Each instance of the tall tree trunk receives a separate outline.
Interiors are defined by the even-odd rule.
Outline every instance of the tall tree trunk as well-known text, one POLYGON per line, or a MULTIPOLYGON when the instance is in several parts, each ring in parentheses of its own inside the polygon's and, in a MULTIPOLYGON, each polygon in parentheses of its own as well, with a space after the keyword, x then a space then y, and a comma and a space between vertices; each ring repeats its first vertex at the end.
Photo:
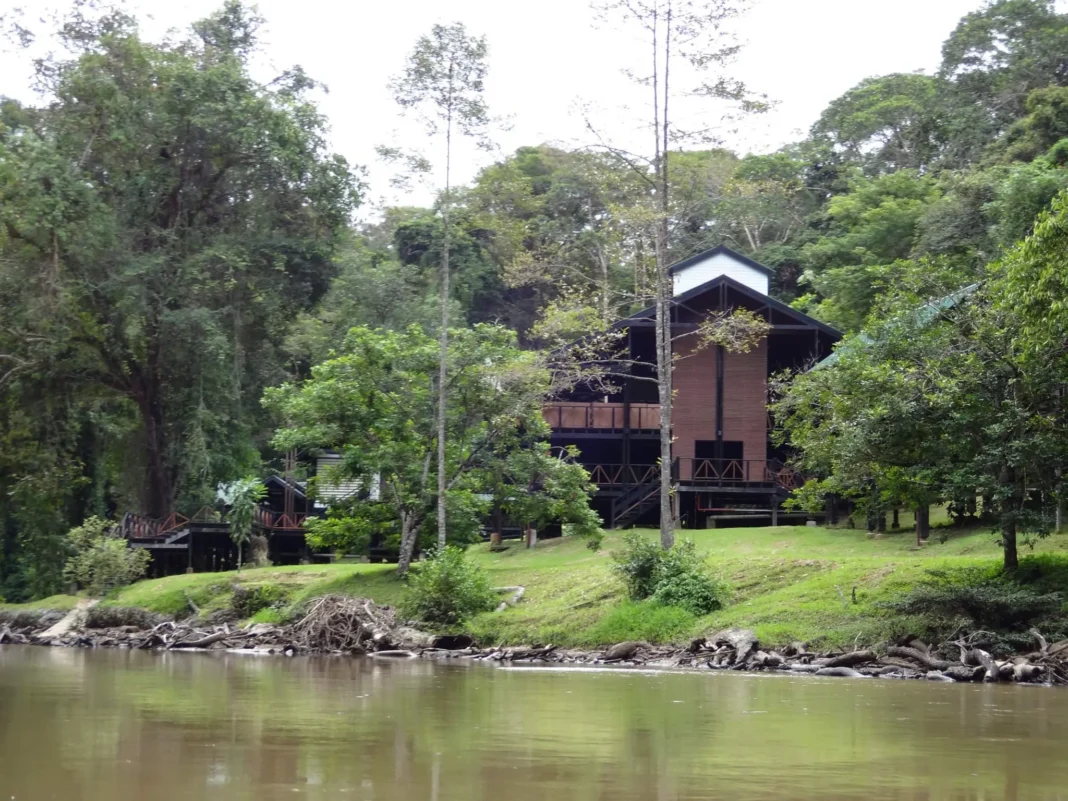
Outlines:
POLYGON ((930 532, 930 508, 928 504, 921 503, 915 507, 915 528, 917 539, 917 545, 920 545, 929 538, 930 532))
POLYGON ((136 399, 142 421, 146 459, 142 497, 143 511, 147 516, 162 519, 171 513, 174 500, 174 482, 171 469, 168 464, 166 431, 161 399, 154 381, 141 381, 136 394, 136 399))
POLYGON ((658 398, 660 410, 660 524, 662 548, 669 549, 673 546, 675 522, 672 507, 672 475, 673 465, 671 423, 672 413, 672 364, 670 312, 670 295, 666 301, 661 285, 664 278, 658 275, 658 284, 656 308, 656 321, 658 388, 658 398))
POLYGON ((398 575, 405 575, 409 571, 413 556, 417 532, 417 528, 413 515, 406 512, 401 512, 401 539, 398 564, 398 575))
POLYGON ((1003 513, 1002 518, 1001 534, 1003 551, 1003 567, 1008 572, 1014 572, 1018 567, 1018 558, 1016 520, 1014 512, 1003 513))
POLYGON ((441 317, 437 429, 437 544, 439 549, 445 547, 447 535, 446 494, 446 427, 448 339, 450 272, 450 231, 451 127, 451 108, 446 127, 446 177, 442 211, 443 221, 443 243, 441 269, 441 317))
POLYGON ((1010 494, 1002 503, 1000 508, 1001 522, 1001 535, 1003 551, 1003 566, 1006 571, 1011 572, 1018 569, 1017 529, 1016 519, 1021 497, 1018 491, 1015 468, 1006 466, 1001 469, 1000 479, 1003 490, 1008 489, 1010 494))
POLYGON ((673 547, 675 539, 675 517, 673 513, 673 463, 671 430, 673 398, 672 391, 673 367, 672 348, 671 307, 673 295, 673 281, 669 269, 668 239, 670 234, 669 221, 670 210, 669 195, 669 147, 670 143, 669 110, 669 70, 671 51, 671 6, 667 7, 663 64, 662 87, 659 66, 659 44, 655 19, 652 31, 653 65, 654 116, 656 139, 654 164, 657 178, 658 210, 654 245, 656 268, 656 343, 658 398, 660 409, 660 528, 662 548, 666 549, 673 547))
POLYGON ((611 323, 611 313, 609 259, 603 248, 599 247, 597 251, 599 264, 601 271, 601 306, 602 320, 607 324, 611 323))
POLYGON ((1059 467, 1055 469, 1056 481, 1056 485, 1054 533, 1061 533, 1064 528, 1064 517, 1065 507, 1063 495, 1063 468, 1059 467))

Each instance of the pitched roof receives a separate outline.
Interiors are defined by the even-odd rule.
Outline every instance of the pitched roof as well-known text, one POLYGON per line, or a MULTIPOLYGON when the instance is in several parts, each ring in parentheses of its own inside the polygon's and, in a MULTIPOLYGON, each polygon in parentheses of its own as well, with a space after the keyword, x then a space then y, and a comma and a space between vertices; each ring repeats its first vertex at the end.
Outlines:
POLYGON ((718 255, 725 255, 747 266, 765 273, 770 276, 776 275, 774 270, 724 245, 721 245, 697 254, 670 266, 668 271, 673 275, 679 271, 718 255))
MULTIPOLYGON (((941 313, 953 309, 964 300, 976 292, 980 288, 980 283, 973 283, 943 297, 934 299, 926 302, 911 312, 912 320, 921 327, 925 327, 935 321, 941 313)), ((862 330, 829 355, 816 366, 821 368, 836 363, 843 352, 849 353, 856 349, 863 348, 876 343, 875 339, 862 330)))
MULTIPOLYGON (((809 325, 835 338, 840 338, 843 334, 832 327, 793 308, 788 305, 755 290, 725 275, 720 275, 671 299, 672 303, 679 306, 723 284, 745 295, 775 311, 785 314, 803 324, 809 325)), ((651 306, 626 318, 620 320, 612 327, 625 327, 628 323, 632 323, 655 320, 655 306, 651 306)))
POLYGON ((262 481, 266 485, 277 485, 284 490, 287 485, 294 491, 296 495, 302 499, 306 498, 305 488, 303 484, 294 480, 287 481, 287 479, 278 475, 270 475, 262 481))

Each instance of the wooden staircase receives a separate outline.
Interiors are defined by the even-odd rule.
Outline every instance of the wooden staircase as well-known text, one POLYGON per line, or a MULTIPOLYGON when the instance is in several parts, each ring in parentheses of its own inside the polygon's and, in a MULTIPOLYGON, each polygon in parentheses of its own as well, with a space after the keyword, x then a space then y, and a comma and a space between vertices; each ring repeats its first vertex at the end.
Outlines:
POLYGON ((660 489, 659 473, 653 477, 642 483, 630 487, 620 495, 612 499, 611 514, 612 527, 618 529, 630 526, 646 512, 653 508, 659 503, 660 489))

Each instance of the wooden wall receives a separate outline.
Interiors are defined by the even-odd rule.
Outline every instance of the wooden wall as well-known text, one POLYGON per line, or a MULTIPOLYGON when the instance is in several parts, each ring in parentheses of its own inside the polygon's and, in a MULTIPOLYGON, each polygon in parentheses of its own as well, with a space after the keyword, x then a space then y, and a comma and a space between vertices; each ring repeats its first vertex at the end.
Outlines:
MULTIPOLYGON (((767 377, 767 345, 765 341, 747 354, 725 353, 724 374, 724 440, 743 442, 744 458, 759 463, 765 461, 767 449, 767 418, 766 399, 767 377)), ((713 346, 693 354, 683 339, 676 350, 682 358, 678 363, 674 374, 675 402, 673 413, 674 457, 693 458, 695 440, 716 440, 716 369, 717 349, 713 346)), ((761 480, 762 466, 752 463, 753 480, 761 480)))

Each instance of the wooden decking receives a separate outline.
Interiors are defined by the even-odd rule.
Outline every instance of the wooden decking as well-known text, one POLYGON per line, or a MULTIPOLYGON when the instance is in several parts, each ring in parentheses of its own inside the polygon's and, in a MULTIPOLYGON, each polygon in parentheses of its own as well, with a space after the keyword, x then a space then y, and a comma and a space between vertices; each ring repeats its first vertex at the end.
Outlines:
MULTIPOLYGON (((796 489, 804 483, 804 479, 793 469, 776 460, 746 460, 675 458, 673 466, 673 476, 680 489, 690 487, 698 489, 754 487, 788 491, 796 489)), ((586 466, 590 473, 592 482, 602 489, 638 486, 659 480, 659 465, 592 464, 586 466)))

